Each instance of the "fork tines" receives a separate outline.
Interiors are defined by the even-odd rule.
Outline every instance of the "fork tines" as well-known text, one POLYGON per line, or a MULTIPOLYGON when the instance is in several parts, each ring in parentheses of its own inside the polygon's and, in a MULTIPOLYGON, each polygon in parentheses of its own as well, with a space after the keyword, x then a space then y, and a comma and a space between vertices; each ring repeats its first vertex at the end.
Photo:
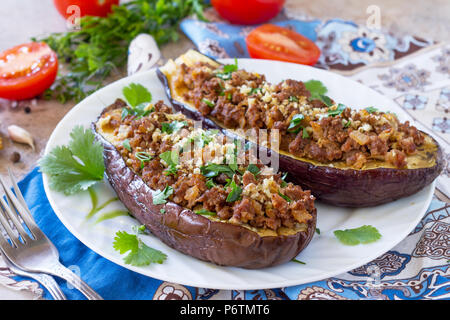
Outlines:
POLYGON ((11 221, 21 238, 21 240, 25 242, 30 239, 30 234, 25 230, 24 225, 30 232, 33 235, 32 229, 35 225, 34 220, 19 188, 10 169, 8 169, 10 179, 12 183, 15 194, 7 187, 4 179, 0 175, 0 184, 6 196, 6 202, 1 196, 0 201, 0 221, 8 235, 12 243, 16 246, 19 246, 13 239, 17 237, 7 220, 11 221))

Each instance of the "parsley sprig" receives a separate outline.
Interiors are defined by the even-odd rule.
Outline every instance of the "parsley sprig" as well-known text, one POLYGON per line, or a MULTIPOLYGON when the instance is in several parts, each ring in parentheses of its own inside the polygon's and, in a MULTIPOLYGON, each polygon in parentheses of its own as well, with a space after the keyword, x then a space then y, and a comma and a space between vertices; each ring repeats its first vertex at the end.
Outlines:
POLYGON ((60 74, 50 89, 46 92, 45 97, 58 99, 63 103, 72 99, 79 101, 102 87, 113 73, 117 73, 126 65, 128 54, 128 47, 131 41, 138 35, 142 33, 153 35, 158 45, 178 40, 179 34, 178 26, 182 19, 193 14, 201 20, 205 21, 203 14, 204 2, 200 0, 174 0, 170 1, 158 0, 133 0, 114 7, 111 13, 106 17, 83 16, 80 20, 80 29, 68 32, 51 34, 50 36, 33 40, 46 42, 57 54, 60 61, 64 61, 68 73, 60 74))

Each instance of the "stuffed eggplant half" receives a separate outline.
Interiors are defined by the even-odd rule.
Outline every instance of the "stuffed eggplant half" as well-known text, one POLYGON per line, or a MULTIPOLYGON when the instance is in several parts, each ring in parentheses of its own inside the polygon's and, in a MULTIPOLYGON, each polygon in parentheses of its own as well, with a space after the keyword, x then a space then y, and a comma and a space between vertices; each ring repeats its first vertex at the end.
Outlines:
POLYGON ((312 94, 306 87, 304 82, 289 79, 277 84, 267 82, 264 75, 239 69, 237 64, 223 65, 191 49, 175 60, 171 60, 158 70, 158 74, 175 109, 194 119, 203 121, 205 127, 219 129, 227 136, 238 137, 257 144, 260 151, 279 154, 279 169, 288 173, 288 180, 309 190, 320 200, 338 206, 359 207, 374 206, 414 194, 432 182, 439 174, 443 167, 443 157, 439 145, 433 138, 406 122, 401 123, 394 113, 378 111, 374 106, 361 110, 354 110, 327 97, 316 93, 312 94), (266 131, 270 132, 277 131, 280 137, 276 146, 268 142, 250 138, 247 134, 248 130, 266 131))
POLYGON ((264 166, 235 141, 228 139, 216 130, 205 130, 180 113, 175 114, 161 101, 155 104, 149 104, 137 114, 121 100, 117 100, 114 104, 105 109, 91 128, 104 147, 104 158, 107 177, 121 200, 133 216, 166 244, 185 254, 223 266, 234 266, 253 269, 272 266, 289 261, 295 257, 308 245, 315 231, 316 219, 315 199, 311 192, 291 183, 286 183, 279 174, 264 166))

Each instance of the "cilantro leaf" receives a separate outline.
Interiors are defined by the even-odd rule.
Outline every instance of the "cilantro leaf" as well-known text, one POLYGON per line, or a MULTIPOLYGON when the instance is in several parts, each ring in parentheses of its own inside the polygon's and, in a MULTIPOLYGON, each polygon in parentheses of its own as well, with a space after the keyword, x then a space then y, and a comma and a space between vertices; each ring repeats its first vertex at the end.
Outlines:
POLYGON ((226 199, 226 202, 233 202, 239 200, 240 196, 242 192, 242 188, 237 185, 234 180, 232 180, 230 186, 231 190, 226 199))
POLYGON ((302 133, 302 138, 304 139, 308 139, 309 137, 309 135, 306 129, 307 128, 303 128, 302 133))
POLYGON ((381 234, 379 232, 375 227, 369 225, 365 225, 358 228, 341 230, 335 230, 334 233, 340 242, 346 245, 356 245, 361 243, 365 244, 373 242, 381 238, 381 234))
POLYGON ((133 107, 135 107, 143 103, 147 103, 151 102, 152 98, 152 96, 150 92, 142 85, 141 84, 131 83, 127 87, 123 87, 122 92, 128 103, 133 107))
POLYGON ((125 139, 122 144, 124 148, 128 150, 128 151, 132 151, 132 150, 129 139, 125 139))
POLYGON ((339 103, 336 109, 332 110, 328 110, 328 115, 333 117, 339 115, 343 114, 342 113, 346 108, 346 106, 342 104, 339 103))
POLYGON ((123 259, 126 264, 130 264, 134 266, 144 266, 148 265, 152 263, 163 263, 167 257, 165 254, 158 250, 152 248, 148 246, 141 240, 135 235, 130 234, 124 231, 118 231, 114 239, 113 246, 115 250, 119 251, 120 255, 129 252, 127 256, 123 259))
POLYGON ((57 146, 39 161, 41 171, 49 176, 50 187, 56 191, 63 192, 68 195, 87 189, 97 182, 103 180, 103 177, 105 168, 103 160, 103 147, 99 142, 95 141, 95 137, 91 131, 77 125, 70 134, 71 139, 67 146, 57 146))
POLYGON ((223 67, 223 72, 225 73, 229 73, 234 72, 238 70, 238 65, 237 58, 234 58, 234 64, 228 64, 223 67))
POLYGON ((233 64, 224 65, 222 71, 223 72, 216 72, 216 76, 221 79, 223 80, 227 80, 231 79, 232 76, 231 75, 232 73, 238 70, 238 65, 237 58, 234 59, 235 63, 233 64))
POLYGON ((256 177, 261 171, 257 165, 255 164, 249 164, 247 168, 248 171, 250 172, 256 177))
POLYGON ((153 204, 156 205, 168 203, 167 202, 166 198, 167 200, 173 193, 173 189, 171 186, 167 186, 162 190, 157 190, 153 195, 153 204))
POLYGON ((195 136, 194 141, 197 147, 202 148, 210 143, 214 138, 214 136, 218 134, 219 130, 215 129, 211 130, 202 131, 200 135, 195 136))
POLYGON ((306 82, 304 82, 304 84, 306 88, 311 94, 311 99, 317 99, 321 100, 321 96, 325 95, 327 92, 328 91, 321 81, 317 80, 310 80, 306 82))
POLYGON ((369 113, 374 113, 380 111, 376 108, 371 106, 372 107, 368 107, 364 109, 369 113))
POLYGON ((304 119, 304 115, 302 114, 298 114, 294 115, 290 122, 289 126, 287 130, 288 132, 297 133, 301 130, 302 127, 300 125, 301 121, 304 119))
POLYGON ((162 123, 162 126, 161 131, 165 133, 171 134, 178 131, 179 130, 185 126, 189 125, 188 124, 187 121, 173 121, 169 123, 168 122, 162 123))
POLYGON ((235 172, 231 167, 227 165, 215 164, 213 163, 208 165, 200 167, 201 173, 204 177, 210 178, 215 177, 221 173, 225 173, 228 177, 232 178, 235 172))
POLYGON ((165 172, 164 174, 167 175, 176 174, 177 170, 176 166, 178 165, 179 161, 179 153, 176 151, 171 151, 169 150, 159 155, 160 158, 165 161, 165 162, 168 166, 168 168, 165 172))

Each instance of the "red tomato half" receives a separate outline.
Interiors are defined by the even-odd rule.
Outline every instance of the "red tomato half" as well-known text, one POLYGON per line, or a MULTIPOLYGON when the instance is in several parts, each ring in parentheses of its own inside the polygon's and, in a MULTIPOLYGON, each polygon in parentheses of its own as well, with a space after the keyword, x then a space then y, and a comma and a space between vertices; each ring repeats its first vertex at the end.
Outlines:
POLYGON ((286 0, 212 0, 211 3, 219 14, 225 19, 232 23, 237 24, 249 25, 254 24, 263 23, 275 17, 281 10, 286 0))
POLYGON ((42 93, 51 86, 57 76, 58 68, 58 62, 56 53, 46 44, 34 42, 17 46, 0 53, 0 98, 15 100, 20 100, 32 98, 42 93))
POLYGON ((72 5, 77 5, 80 9, 80 17, 87 15, 92 16, 97 16, 104 17, 108 15, 111 11, 112 5, 118 5, 120 0, 54 0, 54 4, 61 15, 66 18, 72 16, 75 12, 70 9, 68 13, 68 8, 72 5))
POLYGON ((320 49, 312 41, 298 33, 289 29, 270 24, 264 24, 254 29, 246 38, 246 42, 249 53, 252 58, 278 60, 310 65, 314 65, 320 57, 320 49))

